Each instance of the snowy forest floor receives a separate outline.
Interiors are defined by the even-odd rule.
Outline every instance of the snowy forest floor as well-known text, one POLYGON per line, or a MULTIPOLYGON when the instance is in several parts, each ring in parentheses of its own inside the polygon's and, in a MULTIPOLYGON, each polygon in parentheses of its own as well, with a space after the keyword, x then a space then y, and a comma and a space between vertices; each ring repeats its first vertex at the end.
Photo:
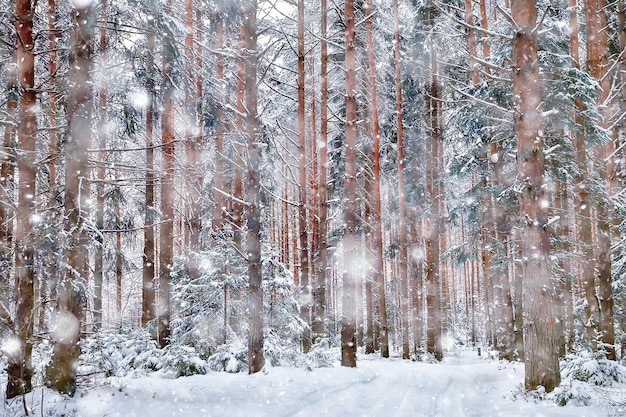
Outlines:
MULTIPOLYGON (((582 389, 566 379, 563 383, 588 399, 588 405, 582 406, 579 401, 571 401, 564 407, 556 405, 552 394, 546 397, 524 394, 522 388, 524 371, 523 364, 500 361, 487 357, 478 357, 475 351, 464 350, 450 355, 440 364, 404 361, 397 358, 381 359, 376 355, 360 355, 356 370, 340 367, 338 361, 334 367, 310 370, 285 367, 266 368, 264 372, 253 375, 219 372, 169 379, 153 374, 141 376, 112 377, 80 386, 74 398, 68 399, 40 386, 24 398, 31 416, 99 417, 244 416, 386 416, 449 416, 453 417, 470 416, 542 417, 565 416, 625 416, 626 384, 582 389)), ((24 415, 23 398, 5 401, 0 415, 10 417, 24 415)), ((3 390, 6 383, 6 372, 0 378, 3 390)))

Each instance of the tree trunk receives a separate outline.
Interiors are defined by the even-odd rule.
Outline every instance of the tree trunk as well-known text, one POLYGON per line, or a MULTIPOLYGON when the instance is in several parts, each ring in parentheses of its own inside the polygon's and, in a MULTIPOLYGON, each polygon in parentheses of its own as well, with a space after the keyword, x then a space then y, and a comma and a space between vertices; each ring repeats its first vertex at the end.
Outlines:
MULTIPOLYGON (((602 339, 608 360, 616 360, 613 308, 612 277, 612 253, 613 221, 611 212, 613 207, 612 199, 615 182, 615 148, 613 135, 614 131, 611 127, 611 117, 613 109, 611 101, 611 91, 612 81, 608 74, 609 64, 609 49, 607 31, 607 21, 605 0, 597 0, 595 36, 588 36, 588 45, 593 42, 597 52, 596 56, 588 55, 588 71, 595 76, 599 83, 602 91, 598 99, 598 103, 603 109, 603 120, 600 127, 606 129, 610 136, 609 141, 601 147, 597 164, 601 179, 607 188, 607 197, 598 196, 600 200, 597 206, 597 258, 598 280, 598 296, 600 304, 600 317, 599 328, 602 333, 602 339)), ((594 0, 587 0, 587 11, 591 12, 594 6, 589 6, 594 0)))
MULTIPOLYGON (((224 191, 224 159, 223 150, 225 127, 226 122, 222 106, 218 103, 215 116, 216 120, 215 145, 215 170, 212 196, 214 205, 212 226, 214 238, 221 235, 224 227, 224 212, 226 205, 223 194, 219 191, 224 191)), ((226 98, 224 75, 225 64, 222 52, 224 45, 224 12, 219 2, 215 14, 216 48, 216 83, 220 100, 225 100, 226 98)))
MULTIPOLYGON (((103 236, 105 204, 105 193, 104 186, 106 166, 105 151, 99 153, 96 189, 96 227, 100 232, 96 237, 96 242, 94 258, 94 311, 93 315, 94 325, 94 332, 102 328, 102 294, 104 259, 104 240, 103 236)), ((106 114, 107 96, 105 87, 101 87, 99 91, 98 116, 100 125, 105 127, 106 121, 106 114)), ((106 26, 100 27, 100 55, 105 56, 107 45, 106 26)), ((98 146, 102 149, 106 149, 107 140, 104 129, 98 129, 98 146)), ((106 21, 106 12, 102 16, 106 21)))
MULTIPOLYGON (((426 163, 426 178, 430 209, 426 219, 426 274, 425 279, 427 311, 427 352, 433 355, 437 361, 443 359, 441 324, 441 295, 439 267, 440 263, 440 248, 439 233, 440 219, 439 188, 440 174, 438 164, 441 135, 439 107, 439 89, 437 77, 437 60, 434 42, 431 37, 430 44, 430 70, 431 82, 429 87, 430 91, 430 96, 427 100, 428 121, 430 129, 430 136, 427 140, 429 151, 428 159, 426 163)), ((430 15, 429 10, 429 19, 433 19, 430 15)))
MULTIPOLYGON (((301 303, 300 314, 302 319, 308 326, 310 325, 309 276, 308 253, 309 253, 307 215, 307 170, 306 149, 305 112, 305 50, 304 27, 304 0, 298 0, 298 57, 297 70, 298 76, 297 80, 298 88, 298 150, 299 172, 299 205, 298 209, 299 229, 299 247, 300 279, 301 303)), ((308 327, 304 329, 303 338, 303 350, 306 354, 310 349, 311 345, 311 335, 308 327)))
POLYGON ((356 96, 357 92, 356 73, 355 40, 355 16, 353 0, 345 0, 345 42, 346 94, 345 98, 346 114, 345 153, 345 176, 344 180, 345 194, 344 220, 345 224, 344 247, 344 256, 345 270, 343 276, 341 347, 342 354, 341 365, 347 367, 356 367, 356 342, 355 338, 356 328, 356 284, 359 265, 358 264, 359 240, 357 218, 356 186, 357 108, 356 96))
POLYGON ((246 251, 248 259, 249 289, 249 327, 248 350, 249 374, 255 373, 261 370, 264 364, 263 347, 263 301, 261 259, 261 153, 259 141, 260 132, 257 111, 257 5, 257 0, 250 0, 243 7, 245 49, 246 53, 244 78, 245 82, 246 124, 247 142, 246 179, 247 199, 246 214, 247 224, 246 251))
MULTIPOLYGON (((186 142, 187 171, 188 179, 187 184, 188 188, 189 210, 188 231, 189 249, 193 252, 201 251, 201 235, 202 231, 201 208, 201 203, 203 184, 202 166, 201 162, 202 150, 202 125, 198 123, 198 118, 195 113, 201 100, 195 80, 194 68, 199 61, 194 60, 194 43, 193 0, 185 0, 185 26, 186 30, 185 43, 185 56, 187 60, 186 69, 188 80, 188 84, 185 90, 186 98, 188 125, 185 138, 186 142)), ((191 274, 197 274, 197 266, 191 265, 191 274)), ((197 78, 201 78, 201 74, 197 74, 197 78)))
POLYGON ((319 226, 318 231, 319 235, 317 239, 319 245, 315 253, 315 280, 313 292, 312 330, 314 343, 326 334, 326 277, 327 255, 327 154, 328 120, 328 104, 327 55, 327 42, 326 38, 327 26, 327 5, 326 0, 321 0, 321 26, 320 31, 321 37, 320 76, 320 127, 318 188, 316 199, 318 207, 317 209, 319 226))
POLYGON ((518 145, 518 174, 523 187, 519 197, 523 223, 523 239, 522 243, 525 364, 525 389, 534 391, 540 384, 549 393, 560 383, 560 376, 558 356, 558 338, 553 307, 555 286, 550 261, 549 231, 547 225, 550 196, 545 187, 545 161, 540 131, 542 126, 540 84, 536 34, 533 30, 536 24, 536 12, 534 0, 517 0, 512 3, 511 14, 518 26, 513 43, 513 64, 515 69, 513 77, 513 85, 515 97, 515 111, 514 124, 518 145))
MULTIPOLYGON (((16 128, 11 125, 6 125, 3 140, 3 150, 7 153, 2 158, 2 164, 0 170, 0 282, 0 303, 4 304, 5 310, 11 304, 14 292, 14 286, 12 270, 13 262, 13 215, 14 199, 11 191, 14 187, 14 171, 16 163, 16 128)), ((6 106, 6 112, 18 119, 17 109, 19 101, 18 73, 8 80, 8 96, 6 106)), ((12 61, 17 67, 17 52, 15 50, 12 61)))
POLYGON ((400 68, 401 62, 400 45, 399 22, 399 9, 398 0, 394 0, 394 49, 395 71, 395 107, 397 131, 397 153, 398 187, 398 201, 399 211, 398 218, 399 224, 398 228, 399 248, 398 255, 399 277, 401 285, 401 297, 400 301, 401 313, 402 343, 402 359, 409 359, 410 355, 409 338, 409 311, 408 307, 409 303, 408 284, 407 261, 407 242, 406 219, 405 187, 404 172, 403 139, 402 102, 401 77, 401 72, 400 68))
POLYGON ((78 342, 86 301, 86 286, 89 270, 89 236, 84 223, 89 214, 85 211, 90 195, 88 181, 89 177, 88 150, 90 145, 93 96, 91 89, 91 78, 93 47, 93 31, 95 20, 91 3, 80 7, 74 6, 72 13, 74 27, 70 44, 69 62, 70 72, 70 84, 68 102, 68 132, 65 153, 65 215, 67 219, 66 230, 68 237, 67 261, 68 267, 60 291, 58 307, 53 324, 52 336, 54 344, 54 351, 52 361, 46 369, 46 384, 59 392, 72 396, 76 389, 76 362, 80 353, 78 342))
POLYGON ((37 125, 35 108, 36 96, 34 88, 33 19, 34 10, 30 0, 17 0, 16 5, 16 18, 15 25, 18 36, 17 52, 19 85, 22 93, 19 104, 18 140, 20 155, 17 160, 19 176, 17 212, 15 269, 16 273, 16 310, 15 331, 20 341, 20 350, 9 356, 8 379, 6 397, 11 398, 31 391, 33 371, 31 362, 34 313, 34 282, 35 278, 34 257, 34 249, 36 245, 30 232, 36 213, 36 199, 35 195, 36 183, 35 150, 37 125))
POLYGON ((366 0, 366 9, 368 16, 366 23, 368 50, 368 58, 370 93, 370 100, 372 120, 373 153, 372 160, 372 197, 373 205, 371 215, 374 236, 373 243, 373 265, 374 273, 373 278, 377 288, 378 302, 376 310, 379 329, 379 344, 382 357, 389 358, 389 348, 385 283, 383 260, 383 244, 381 215, 380 166, 380 145, 379 118, 377 102, 377 88, 374 47, 371 14, 371 0, 366 0))
MULTIPOLYGON (((142 326, 144 327, 156 317, 155 292, 155 267, 156 263, 155 250, 155 208, 154 152, 154 120, 156 93, 153 75, 154 71, 153 53, 155 46, 155 34, 148 34, 147 42, 149 51, 147 65, 148 71, 147 88, 150 99, 146 113, 146 173, 145 196, 144 231, 143 263, 142 272, 142 326)), ((151 335, 156 338, 156 334, 151 335)))
MULTIPOLYGON (((157 312, 158 317, 157 324, 157 341, 161 349, 170 343, 170 269, 173 263, 174 210, 173 201, 175 147, 173 98, 174 88, 171 81, 172 65, 172 59, 174 51, 174 40, 163 36, 162 70, 163 74, 163 104, 161 142, 162 146, 160 191, 161 195, 161 223, 159 229, 159 288, 157 312)), ((171 13, 172 0, 168 0, 167 13, 171 13)))

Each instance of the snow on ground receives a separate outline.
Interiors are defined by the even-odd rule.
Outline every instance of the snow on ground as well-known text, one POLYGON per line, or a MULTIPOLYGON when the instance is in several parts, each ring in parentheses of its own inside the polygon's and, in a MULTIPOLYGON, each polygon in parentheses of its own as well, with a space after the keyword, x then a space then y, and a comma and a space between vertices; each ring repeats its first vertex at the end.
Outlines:
MULTIPOLYGON (((602 405, 557 407, 553 402, 519 398, 523 379, 523 364, 513 364, 477 357, 475 352, 466 351, 455 357, 449 357, 439 364, 405 361, 396 358, 380 359, 376 356, 361 356, 356 369, 337 367, 309 370, 292 368, 270 368, 256 375, 220 373, 212 373, 176 379, 165 379, 154 374, 135 378, 109 378, 108 385, 89 388, 80 388, 75 397, 69 400, 41 388, 25 397, 33 416, 122 417, 221 416, 234 417, 269 416, 273 417, 302 416, 376 416, 391 417, 451 416, 553 417, 558 416, 587 417, 620 415, 615 408, 609 409, 602 405)), ((5 403, 0 413, 10 417, 21 414, 21 400, 5 403)))

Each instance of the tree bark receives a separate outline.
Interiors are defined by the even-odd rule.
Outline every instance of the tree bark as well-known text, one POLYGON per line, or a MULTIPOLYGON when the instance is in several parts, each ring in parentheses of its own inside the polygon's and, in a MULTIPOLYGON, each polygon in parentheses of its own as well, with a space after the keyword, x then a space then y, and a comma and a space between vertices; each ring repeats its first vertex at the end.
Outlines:
MULTIPOLYGON (((171 81, 172 67, 172 61, 174 50, 174 40, 166 36, 163 40, 162 65, 163 79, 163 104, 161 142, 162 146, 160 191, 161 195, 161 223, 159 227, 159 287, 157 314, 157 341, 161 349, 170 343, 170 274, 173 261, 174 203, 173 199, 175 150, 174 135, 174 119, 173 100, 174 88, 171 81)), ((171 14, 172 0, 168 0, 166 12, 171 14)))
MULTIPOLYGON (((96 237, 96 241, 94 257, 94 311, 93 315, 94 325, 94 330, 97 331, 102 328, 102 294, 104 259, 104 240, 102 231, 96 237)), ((104 184, 106 168, 105 163, 105 152, 99 152, 98 167, 97 173, 98 181, 96 185, 96 228, 100 231, 104 230, 105 195, 104 184)), ((106 114, 107 96, 105 87, 103 85, 99 90, 98 116, 100 125, 103 126, 106 124, 106 114)), ((99 49, 102 56, 106 53, 107 43, 107 39, 106 26, 100 27, 100 42, 99 49)), ((107 141, 104 129, 98 129, 98 146, 105 150, 107 141)), ((106 20, 106 13, 103 13, 104 20, 106 20)))
POLYGON ((59 392, 73 396, 76 389, 76 362, 80 353, 78 342, 86 301, 86 286, 89 270, 89 237, 85 224, 88 214, 86 210, 90 196, 88 181, 90 174, 87 151, 90 145, 93 98, 91 87, 91 78, 95 16, 91 4, 75 6, 72 11, 73 27, 69 56, 70 72, 70 84, 68 102, 68 132, 65 153, 65 215, 67 219, 66 230, 68 237, 67 261, 68 265, 60 290, 58 307, 53 323, 52 335, 54 344, 54 351, 52 361, 46 369, 46 384, 59 392))
POLYGON ((519 28, 516 32, 513 43, 513 86, 515 97, 515 109, 514 124, 518 145, 518 173, 522 188, 519 198, 523 222, 522 258, 523 266, 523 286, 525 361, 525 389, 534 391, 540 384, 550 393, 560 382, 558 338, 553 305, 555 288, 550 259, 549 233, 547 225, 550 196, 545 186, 545 160, 541 135, 542 117, 540 107, 541 102, 537 39, 534 30, 536 23, 535 2, 530 0, 517 0, 512 2, 511 14, 519 28))
POLYGON ((247 250, 249 282, 249 327, 248 350, 249 370, 250 374, 260 371, 264 366, 263 343, 263 302, 261 252, 261 158, 259 122, 257 111, 257 0, 250 0, 244 6, 243 14, 244 22, 244 34, 246 54, 245 61, 245 89, 247 150, 246 171, 247 204, 246 209, 247 229, 246 244, 247 250))
MULTIPOLYGON (((147 65, 148 71, 148 77, 146 81, 147 92, 150 98, 146 114, 146 173, 145 196, 144 231, 143 263, 142 268, 142 326, 146 327, 148 323, 156 318, 155 305, 156 300, 155 269, 156 262, 155 249, 155 206, 154 145, 154 126, 155 104, 156 97, 154 77, 154 61, 153 57, 155 46, 155 36, 151 32, 147 37, 148 55, 147 65)), ((156 338, 156 333, 151 335, 156 338)))
MULTIPOLYGON (((197 252, 201 250, 202 221, 201 216, 201 203, 203 184, 202 166, 201 162, 202 150, 202 125, 198 123, 196 112, 201 98, 197 90, 196 77, 201 78, 200 74, 194 76, 194 68, 198 62, 194 57, 194 37, 193 0, 185 0, 185 27, 186 31, 185 44, 186 69, 188 81, 185 91, 187 108, 188 126, 186 130, 186 150, 188 179, 187 183, 189 204, 189 217, 187 229, 189 245, 189 249, 193 252, 197 252)), ((197 274, 197 265, 191 265, 191 274, 197 274)))
POLYGON ((35 242, 34 237, 30 232, 32 227, 36 222, 36 182, 35 151, 37 122, 35 109, 36 97, 34 86, 34 60, 33 21, 34 9, 30 0, 18 0, 16 4, 16 18, 15 25, 18 36, 17 47, 18 77, 21 94, 19 102, 19 119, 17 131, 20 154, 17 161, 19 175, 16 231, 15 235, 16 247, 15 269, 16 273, 16 308, 15 331, 20 342, 20 350, 9 355, 8 378, 6 397, 10 398, 32 391, 31 379, 33 375, 31 359, 32 358, 34 313, 34 282, 35 278, 34 257, 35 242))
POLYGON ((410 355, 409 338, 409 311, 408 307, 409 303, 407 261, 407 246, 406 213, 404 167, 402 106, 401 72, 400 68, 401 62, 399 24, 399 7, 398 0, 394 0, 394 49, 395 71, 395 106, 397 133, 397 154, 398 188, 398 203, 399 209, 398 220, 399 224, 398 229, 399 246, 398 257, 399 277, 401 285, 401 297, 400 301, 401 313, 402 341, 402 359, 409 359, 410 355))
POLYGON ((598 98, 598 105, 603 107, 603 119, 600 124, 601 128, 606 129, 610 136, 608 141, 599 149, 600 158, 596 162, 600 177, 607 189, 607 195, 598 194, 597 215, 597 270, 598 297, 600 304, 600 315, 599 328, 608 360, 616 360, 613 315, 612 270, 612 253, 611 242, 613 231, 613 223, 611 211, 613 204, 611 200, 613 195, 615 169, 614 156, 614 139, 611 135, 615 132, 610 129, 612 108, 611 97, 611 79, 608 75, 609 61, 605 0, 586 0, 586 7, 588 31, 587 42, 588 49, 587 62, 587 68, 589 72, 600 84, 601 92, 598 98))
POLYGON ((314 343, 326 334, 326 277, 327 255, 327 160, 328 126, 328 99, 327 48, 327 0, 321 0, 320 45, 321 50, 320 55, 320 127, 318 183, 316 200, 319 226, 318 231, 319 235, 317 239, 319 245, 315 253, 315 281, 313 291, 312 330, 314 343))
POLYGON ((345 149, 345 176, 344 180, 345 194, 344 220, 345 224, 344 245, 344 256, 345 270, 343 276, 341 346, 342 355, 341 365, 347 367, 356 367, 356 279, 358 268, 359 237, 358 233, 356 192, 357 110, 356 93, 357 95, 355 44, 355 16, 353 0, 345 0, 345 42, 346 94, 345 98, 346 114, 345 149))
MULTIPOLYGON (((304 27, 304 0, 298 0, 298 58, 297 69, 298 77, 297 81, 298 87, 298 150, 299 172, 299 204, 298 208, 299 230, 299 250, 301 305, 300 314, 303 321, 310 327, 310 300, 308 252, 309 254, 307 215, 307 161, 306 157, 305 102, 305 50, 304 27)), ((309 328, 305 328, 303 335, 303 350, 306 354, 311 348, 311 336, 309 328)))
POLYGON ((371 12, 371 0, 366 0, 366 12, 368 16, 366 23, 368 50, 368 58, 370 93, 370 99, 372 122, 373 153, 372 158, 372 197, 373 205, 371 213, 371 220, 374 235, 373 244, 373 267, 374 271, 373 279, 376 284, 378 299, 376 308, 379 331, 379 341, 381 356, 385 358, 389 357, 389 345, 384 271, 383 260, 383 245, 381 211, 380 148, 379 115, 377 101, 377 88, 374 47, 371 12))

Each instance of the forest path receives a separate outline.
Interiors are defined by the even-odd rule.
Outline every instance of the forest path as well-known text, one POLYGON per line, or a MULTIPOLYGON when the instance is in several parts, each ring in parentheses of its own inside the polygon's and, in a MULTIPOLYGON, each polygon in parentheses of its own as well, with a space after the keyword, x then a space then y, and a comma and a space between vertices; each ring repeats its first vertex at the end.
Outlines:
MULTIPOLYGON (((217 373, 174 379, 166 379, 153 375, 136 378, 112 378, 110 386, 78 391, 76 397, 68 401, 46 390, 44 402, 45 416, 53 410, 77 417, 166 417, 178 416, 273 417, 361 416, 402 417, 485 417, 489 416, 516 417, 606 417, 608 412, 597 407, 557 406, 548 401, 538 402, 511 399, 523 380, 523 364, 513 364, 477 357, 476 352, 464 351, 457 355, 450 355, 442 363, 434 364, 401 360, 397 358, 381 359, 376 355, 360 356, 356 368, 323 368, 310 371, 292 368, 269 368, 267 372, 253 375, 217 373)), ((42 397, 40 392, 33 395, 34 400, 42 397)))

